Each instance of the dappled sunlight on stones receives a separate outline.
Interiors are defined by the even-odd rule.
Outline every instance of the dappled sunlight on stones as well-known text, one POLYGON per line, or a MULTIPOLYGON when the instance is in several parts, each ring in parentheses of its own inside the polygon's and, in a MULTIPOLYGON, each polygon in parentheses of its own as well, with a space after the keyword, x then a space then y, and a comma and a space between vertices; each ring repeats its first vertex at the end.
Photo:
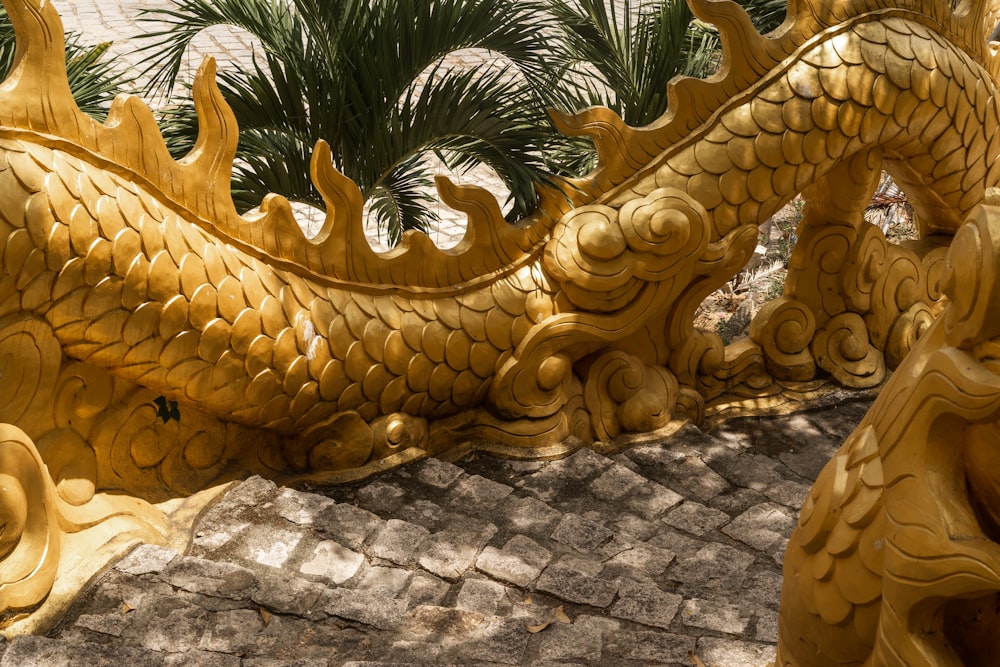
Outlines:
POLYGON ((448 513, 435 502, 424 499, 417 499, 400 507, 394 514, 396 518, 416 524, 433 531, 443 524, 447 525, 448 513))
POLYGON ((371 511, 379 513, 390 513, 399 508, 404 503, 405 492, 397 484, 389 484, 377 478, 360 489, 357 494, 359 502, 371 511))
POLYGON ((414 609, 409 619, 408 631, 413 634, 420 635, 460 635, 470 632, 482 624, 485 618, 484 614, 474 611, 458 608, 452 608, 424 605, 414 609))
POLYGON ((127 625, 127 620, 124 615, 112 616, 93 614, 86 614, 77 618, 74 625, 79 628, 83 628, 103 635, 107 635, 113 637, 121 637, 127 625))
POLYGON ((246 557, 260 564, 275 568, 283 567, 290 559, 303 536, 296 531, 276 529, 262 526, 254 526, 245 532, 243 539, 245 546, 243 550, 246 557))
POLYGON ((414 471, 416 479, 423 483, 437 488, 444 489, 449 486, 463 474, 463 470, 456 465, 433 458, 428 458, 414 465, 414 471))
POLYGON ((373 534, 382 522, 376 514, 352 505, 341 503, 337 503, 315 519, 314 526, 319 533, 326 537, 336 538, 342 544, 353 549, 360 549, 361 545, 373 534))
POLYGON ((774 658, 774 650, 773 645, 750 642, 729 640, 711 637, 702 637, 697 643, 697 653, 707 665, 735 665, 758 666, 766 664, 774 658))
POLYGON ((137 614, 140 618, 143 611, 146 616, 144 625, 146 630, 141 640, 141 646, 145 649, 170 653, 178 653, 196 650, 210 612, 194 605, 186 605, 178 600, 163 599, 154 607, 148 606, 137 614))
POLYGON ((251 570, 232 563, 214 561, 196 557, 186 556, 172 561, 162 574, 163 579, 172 586, 194 593, 203 594, 236 600, 248 600, 257 580, 251 570))
POLYGON ((778 611, 773 609, 759 608, 755 615, 755 625, 754 638, 759 641, 772 644, 776 644, 778 640, 778 611))
POLYGON ((162 664, 162 657, 156 652, 130 647, 115 647, 111 648, 101 645, 88 645, 82 646, 77 642, 64 642, 44 637, 30 635, 16 638, 0 659, 1 667, 19 667, 29 665, 64 665, 85 664, 95 667, 118 667, 123 664, 130 664, 156 667, 162 664))
POLYGON ((162 571, 172 560, 178 556, 177 552, 172 549, 156 545, 140 544, 116 564, 115 568, 127 574, 136 575, 162 571))
POLYGON ((314 495, 304 493, 288 488, 281 488, 274 500, 275 510, 279 516, 299 526, 312 526, 318 518, 328 513, 336 503, 329 499, 316 500, 314 495))
POLYGON ((606 570, 612 571, 617 567, 619 572, 634 579, 647 578, 656 578, 663 574, 676 556, 673 552, 650 545, 644 544, 636 544, 623 547, 607 560, 606 570))
POLYGON ((390 519, 383 526, 368 550, 368 554, 373 557, 383 559, 404 566, 414 565, 422 554, 426 540, 430 535, 430 531, 418 525, 395 519, 390 519))
POLYGON ((709 543, 692 556, 679 559, 668 571, 667 577, 680 582, 682 588, 688 590, 735 590, 740 587, 747 574, 747 570, 754 560, 752 555, 726 545, 715 543, 709 543))
POLYGON ((566 514, 556 527, 551 536, 555 540, 583 552, 594 550, 607 542, 613 537, 615 533, 599 523, 587 519, 575 514, 566 514))
POLYGON ((687 599, 681 604, 680 618, 685 625, 735 635, 739 635, 745 632, 750 621, 750 615, 739 607, 711 600, 697 599, 687 599))
POLYGON ((240 609, 215 613, 211 616, 198 645, 199 650, 221 653, 236 654, 241 654, 252 648, 255 643, 255 635, 263 629, 263 622, 260 614, 246 609, 240 609))
POLYGON ((530 635, 525 632, 523 624, 519 620, 513 619, 494 619, 488 625, 477 628, 475 637, 467 644, 466 653, 472 660, 491 662, 513 665, 522 665, 526 654, 530 635))
POLYGON ((573 620, 572 624, 555 624, 542 633, 539 649, 539 658, 544 659, 557 660, 580 659, 585 664, 601 653, 601 649, 606 637, 612 636, 621 629, 621 624, 617 619, 588 615, 582 615, 573 620))
POLYGON ((675 615, 683 600, 681 595, 665 592, 649 581, 642 582, 622 579, 619 583, 618 598, 610 610, 611 615, 617 618, 666 629, 670 628, 675 615))
POLYGON ((326 587, 323 583, 312 581, 295 576, 291 576, 286 573, 278 574, 269 573, 259 577, 258 587, 253 593, 251 598, 253 602, 275 613, 302 616, 308 616, 315 606, 326 587))
POLYGON ((795 524, 796 519, 791 510, 775 503, 766 503, 752 507, 734 519, 728 524, 722 528, 722 532, 762 552, 769 553, 775 545, 783 544, 795 524))
POLYGON ((309 559, 302 563, 298 570, 301 574, 326 580, 338 585, 348 580, 357 573, 364 561, 364 556, 330 540, 324 540, 315 546, 309 559))
MULTIPOLYGON (((759 453, 752 442, 736 436, 725 442, 690 432, 678 443, 647 443, 611 458, 583 448, 564 460, 523 464, 478 456, 453 464, 428 458, 359 485, 329 488, 321 495, 277 487, 257 477, 231 487, 194 527, 198 534, 189 556, 155 546, 140 546, 96 580, 51 644, 31 646, 32 651, 67 651, 66 646, 119 644, 136 664, 253 667, 410 664, 581 665, 607 667, 629 664, 690 665, 691 650, 712 667, 762 667, 773 654, 781 580, 778 562, 797 510, 771 497, 809 483, 782 462, 759 453)), ((12 657, 27 655, 15 646, 12 657)))
POLYGON ((492 524, 482 524, 477 527, 462 530, 459 526, 440 531, 430 538, 426 553, 419 560, 419 565, 426 570, 440 577, 448 579, 456 579, 473 566, 477 555, 485 545, 497 532, 497 528, 492 524))
POLYGON ((512 487, 490 480, 478 475, 463 477, 451 490, 450 497, 451 501, 455 507, 473 514, 480 512, 491 513, 494 506, 513 492, 512 487))
POLYGON ((355 590, 340 588, 328 589, 320 603, 327 614, 359 622, 383 630, 395 629, 402 621, 407 607, 406 601, 381 595, 368 595, 355 590))
POLYGON ((385 597, 397 597, 409 586, 413 573, 409 570, 400 568, 379 566, 371 566, 366 568, 356 586, 356 590, 385 597))
POLYGON ((646 519, 654 519, 683 501, 683 496, 655 482, 644 481, 642 484, 636 485, 626 497, 622 499, 626 507, 646 519))
POLYGON ((489 580, 481 579, 465 579, 460 585, 455 605, 459 609, 480 613, 485 617, 495 616, 499 605, 505 594, 505 589, 503 585, 489 580))
POLYGON ((591 492, 599 499, 611 501, 617 500, 635 488, 646 483, 646 478, 619 464, 615 464, 609 467, 592 482, 589 487, 591 492))
POLYGON ((611 604, 617 591, 617 582, 609 581, 598 578, 597 572, 589 573, 582 570, 579 559, 569 559, 564 557, 546 568, 536 583, 536 589, 567 601, 603 608, 611 604))
POLYGON ((689 656, 695 648, 695 638, 684 635, 642 631, 618 632, 611 643, 606 645, 605 649, 612 655, 620 659, 652 661, 668 664, 690 664, 689 656))
POLYGON ((406 593, 406 597, 410 602, 411 606, 422 605, 436 605, 442 602, 450 588, 450 584, 430 574, 423 572, 417 572, 414 576, 406 593))
POLYGON ((665 516, 662 520, 669 525, 700 537, 728 522, 730 518, 726 513, 689 500, 684 502, 665 516))
POLYGON ((567 458, 551 462, 549 468, 567 478, 582 479, 594 476, 605 469, 614 465, 612 461, 588 448, 582 447, 567 458))
POLYGON ((619 538, 637 541, 645 541, 651 538, 656 534, 660 527, 658 524, 629 513, 625 513, 611 524, 619 538))
POLYGON ((515 535, 500 549, 490 546, 485 547, 476 562, 477 568, 486 574, 521 587, 526 587, 537 577, 552 558, 552 554, 546 549, 533 540, 522 535, 515 535))
POLYGON ((550 506, 534 497, 522 497, 510 501, 501 507, 499 513, 512 530, 532 535, 549 535, 561 518, 562 514, 550 506))

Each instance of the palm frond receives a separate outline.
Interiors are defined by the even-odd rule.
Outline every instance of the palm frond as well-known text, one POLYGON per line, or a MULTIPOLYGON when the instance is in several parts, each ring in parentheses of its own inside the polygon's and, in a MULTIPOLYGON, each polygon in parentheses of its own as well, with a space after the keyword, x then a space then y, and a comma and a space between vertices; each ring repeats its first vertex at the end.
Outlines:
POLYGON ((647 125, 666 111, 666 90, 670 79, 679 74, 702 76, 709 68, 718 45, 717 37, 710 33, 693 33, 690 29, 693 16, 684 0, 665 0, 653 3, 627 0, 621 3, 610 3, 606 0, 549 0, 550 9, 561 29, 562 48, 569 54, 563 82, 570 95, 566 101, 578 107, 600 104, 612 109, 631 125, 647 125))
POLYGON ((192 41, 203 30, 216 25, 228 25, 242 28, 256 37, 267 51, 279 52, 302 37, 301 27, 296 24, 285 0, 254 0, 250 3, 239 0, 173 0, 173 7, 141 8, 139 20, 153 24, 168 26, 152 30, 142 36, 150 41, 137 50, 150 54, 144 73, 151 76, 146 92, 169 94, 174 86, 186 52, 192 41))
POLYGON ((787 0, 739 0, 739 4, 743 6, 760 32, 765 34, 777 28, 785 19, 787 7, 787 0))
MULTIPOLYGON (((253 54, 251 66, 219 73, 218 82, 242 129, 233 184, 239 207, 254 206, 271 189, 295 200, 318 204, 319 196, 305 178, 294 178, 293 173, 309 174, 309 150, 319 138, 331 144, 335 166, 359 184, 366 197, 379 199, 378 205, 368 204, 388 229, 398 222, 404 227, 390 231, 397 238, 403 229, 422 226, 420 200, 392 193, 415 185, 413 171, 426 163, 415 156, 438 153, 461 170, 479 163, 492 167, 511 187, 515 215, 523 215, 535 204, 534 184, 550 177, 540 148, 557 134, 542 107, 557 75, 543 31, 552 21, 540 0, 383 0, 377 3, 359 0, 218 0, 175 0, 172 9, 149 10, 146 18, 166 21, 167 27, 152 33, 152 80, 168 86, 175 81, 181 57, 194 35, 212 24, 227 23, 241 27, 260 39, 263 48, 253 54), (441 66, 447 55, 463 49, 477 49, 503 59, 507 68, 479 67, 448 69, 441 66), (274 9, 280 1, 287 16, 274 9)), ((164 132, 175 156, 190 150, 198 129, 189 105, 174 105, 163 115, 164 132)), ((431 183, 425 170, 424 185, 431 183)))
POLYGON ((536 201, 535 185, 549 178, 541 154, 541 147, 552 131, 541 124, 544 112, 539 103, 503 70, 470 71, 448 68, 434 73, 427 85, 413 86, 389 117, 385 127, 372 138, 374 151, 356 154, 356 171, 362 175, 363 188, 377 186, 387 171, 372 156, 394 154, 406 156, 432 151, 440 154, 449 168, 461 172, 479 165, 490 166, 510 189, 514 215, 520 217, 532 209, 536 201))
POLYGON ((431 194, 432 181, 429 176, 424 161, 424 155, 416 154, 394 165, 369 192, 367 202, 381 235, 385 234, 391 246, 398 243, 404 230, 417 228, 426 229, 437 221, 438 217, 433 207, 435 199, 431 194))

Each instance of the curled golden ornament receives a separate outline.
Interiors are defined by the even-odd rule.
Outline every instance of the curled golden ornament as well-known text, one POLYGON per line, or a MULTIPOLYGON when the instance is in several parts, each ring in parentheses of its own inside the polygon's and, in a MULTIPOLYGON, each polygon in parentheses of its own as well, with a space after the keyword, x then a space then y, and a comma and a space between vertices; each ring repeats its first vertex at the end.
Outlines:
POLYGON ((302 468, 320 472, 329 472, 361 467, 370 459, 374 450, 374 434, 371 426, 356 412, 345 412, 337 415, 318 428, 312 430, 308 435, 314 443, 307 451, 307 464, 302 468))
POLYGON ((681 386, 679 391, 677 403, 675 410, 675 416, 679 418, 684 418, 688 419, 694 423, 699 424, 704 421, 706 413, 706 402, 704 396, 699 392, 688 387, 681 386))
POLYGON ((52 391, 56 384, 62 357, 60 346, 47 322, 25 315, 16 315, 0 319, 0 421, 11 423, 27 424, 34 420, 26 418, 35 410, 49 410, 52 391))
MULTIPOLYGON (((935 248, 923 255, 922 262, 924 267, 925 285, 926 291, 925 298, 927 304, 939 304, 945 297, 943 289, 948 269, 947 266, 948 246, 935 248)), ((938 305, 936 309, 939 312, 942 306, 938 305)))
POLYGON ((873 225, 866 225, 848 254, 841 274, 843 294, 848 305, 854 312, 865 313, 871 308, 872 294, 879 279, 885 271, 889 253, 888 242, 880 229, 873 225))
POLYGON ((945 331, 950 343, 959 347, 969 347, 978 342, 1000 336, 1000 249, 1000 208, 982 205, 970 214, 969 221, 959 229, 952 242, 948 257, 943 291, 949 296, 951 304, 944 314, 945 331))
POLYGON ((83 420, 93 420, 109 408, 113 400, 115 382, 112 376, 106 371, 89 364, 75 362, 64 365, 59 375, 53 401, 53 416, 58 427, 66 428, 83 420))
POLYGON ((816 331, 815 317, 811 309, 798 300, 787 296, 782 296, 765 304, 752 321, 750 327, 750 338, 761 346, 765 358, 768 371, 778 379, 789 380, 808 380, 815 376, 816 365, 810 346, 816 331))
POLYGON ((666 369, 646 365, 635 356, 619 351, 614 351, 602 355, 589 366, 584 391, 584 400, 591 417, 591 424, 597 439, 607 441, 625 431, 648 431, 661 427, 670 420, 673 407, 677 400, 679 388, 676 378, 666 369))
POLYGON ((692 386, 696 383, 699 376, 711 375, 722 367, 725 357, 725 346, 720 336, 713 332, 708 332, 692 329, 678 347, 671 351, 669 362, 669 367, 681 383, 692 386))
POLYGON ((104 417, 94 428, 94 440, 108 449, 98 458, 102 460, 101 477, 101 486, 113 488, 117 486, 111 481, 117 478, 125 479, 145 474, 141 471, 154 469, 162 462, 177 441, 180 419, 172 419, 167 415, 159 418, 157 405, 148 396, 146 400, 139 399, 107 412, 104 417))
POLYGON ((897 368, 902 362, 905 357, 913 348, 921 337, 930 327, 934 322, 935 314, 929 306, 923 303, 916 303, 899 315, 891 327, 886 341, 885 354, 886 363, 889 368, 897 368))
POLYGON ((395 413, 377 420, 372 424, 373 438, 373 444, 372 459, 383 459, 411 448, 426 449, 429 435, 427 421, 404 413, 395 413))
POLYGON ((95 453, 88 443, 75 431, 68 429, 57 429, 45 434, 37 443, 37 448, 48 469, 51 478, 61 499, 70 505, 81 506, 92 500, 97 488, 97 461, 95 453))
POLYGON ((812 352, 817 365, 828 372, 839 382, 845 386, 857 388, 874 387, 885 378, 885 361, 882 353, 871 345, 865 323, 861 316, 855 313, 841 313, 828 321, 818 330, 812 344, 812 352))
POLYGON ((894 246, 891 250, 887 269, 877 282, 872 296, 871 309, 865 316, 872 345, 880 349, 885 349, 890 328, 901 313, 913 306, 926 290, 922 273, 923 264, 915 254, 894 246))
POLYGON ((785 293, 796 298, 809 305, 820 320, 822 315, 830 316, 846 311, 846 305, 841 283, 840 273, 854 245, 856 233, 852 226, 840 225, 829 225, 816 229, 804 230, 801 238, 795 247, 790 261, 785 293))
POLYGON ((55 490, 42 459, 30 438, 21 430, 11 424, 0 424, 0 626, 10 621, 18 612, 27 611, 41 603, 48 594, 55 579, 60 557, 60 539, 59 520, 56 510, 55 490))
POLYGON ((197 419, 189 412, 187 422, 180 425, 177 444, 170 451, 160 467, 160 474, 165 485, 178 494, 192 493, 213 483, 236 456, 236 452, 249 434, 242 426, 215 422, 208 419, 197 419))
POLYGON ((676 378, 667 368, 647 364, 644 368, 643 388, 623 403, 619 410, 619 418, 622 428, 629 432, 645 432, 654 430, 665 425, 671 420, 673 409, 679 394, 679 384, 676 378))
POLYGON ((618 211, 608 206, 591 205, 575 209, 561 219, 553 233, 553 238, 546 247, 546 266, 573 303, 584 309, 608 312, 616 310, 631 302, 642 283, 635 278, 632 257, 618 221, 618 211))
POLYGON ((658 188, 642 198, 630 201, 623 205, 619 216, 622 232, 634 257, 636 276, 647 281, 675 280, 680 283, 686 282, 693 267, 692 259, 702 256, 710 240, 711 219, 704 206, 684 192, 673 188, 658 188))

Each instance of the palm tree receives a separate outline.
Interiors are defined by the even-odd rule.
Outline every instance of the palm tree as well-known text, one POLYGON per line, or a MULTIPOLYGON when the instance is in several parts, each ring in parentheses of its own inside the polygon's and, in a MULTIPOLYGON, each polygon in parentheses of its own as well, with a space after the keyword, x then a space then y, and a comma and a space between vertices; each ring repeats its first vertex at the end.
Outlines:
MULTIPOLYGON (((293 200, 322 207, 322 199, 309 180, 309 161, 314 143, 323 138, 331 145, 334 165, 358 184, 372 212, 393 243, 405 229, 422 228, 436 217, 429 192, 431 177, 426 158, 436 153, 451 169, 462 170, 485 164, 496 172, 511 191, 512 217, 524 216, 536 203, 536 185, 552 178, 541 151, 555 134, 544 110, 554 74, 552 60, 542 35, 552 21, 539 0, 173 0, 172 8, 144 10, 144 18, 162 23, 149 33, 151 92, 172 90, 187 46, 200 31, 220 23, 241 28, 260 41, 260 51, 254 53, 252 69, 221 72, 218 84, 236 114, 241 133, 233 179, 233 199, 242 210, 256 206, 267 192, 277 192, 293 200), (460 49, 483 49, 503 58, 504 65, 464 68, 444 59, 460 49)), ((191 148, 198 128, 190 104, 176 106, 165 115, 164 132, 176 155, 191 148)))
MULTIPOLYGON (((714 28, 695 19, 686 0, 548 0, 550 10, 559 26, 559 49, 564 67, 558 104, 564 111, 597 105, 609 107, 631 126, 650 124, 666 111, 668 82, 677 75, 706 77, 718 66, 721 54, 719 37, 714 28)), ((785 15, 785 0, 742 0, 742 4, 760 31, 767 32, 779 26, 785 15)), ((579 142, 572 146, 576 156, 564 154, 555 160, 570 175, 577 175, 593 166, 597 154, 579 142)))
MULTIPOLYGON (((69 85, 77 104, 82 111, 101 121, 105 120, 110 104, 116 95, 127 91, 134 79, 119 69, 111 62, 103 59, 112 42, 106 42, 93 46, 82 43, 79 33, 66 33, 66 63, 69 85)), ((16 40, 13 25, 5 9, 0 6, 0 73, 6 74, 13 67, 16 48, 16 40)))
MULTIPOLYGON (((560 30, 566 68, 567 102, 577 101, 608 106, 631 125, 646 125, 661 116, 666 109, 667 83, 677 75, 705 77, 718 66, 720 42, 713 27, 696 20, 685 0, 548 0, 560 30)), ((742 0, 742 4, 759 30, 766 33, 778 27, 785 15, 785 0, 742 0)))
POLYGON ((678 73, 699 76, 706 72, 717 50, 718 41, 713 32, 691 30, 693 15, 684 0, 665 0, 658 2, 631 0, 610 3, 605 0, 549 0, 551 10, 561 30, 562 42, 568 56, 565 82, 570 104, 575 94, 584 105, 600 105, 609 107, 631 125, 646 125, 662 115, 666 108, 667 83, 678 73))

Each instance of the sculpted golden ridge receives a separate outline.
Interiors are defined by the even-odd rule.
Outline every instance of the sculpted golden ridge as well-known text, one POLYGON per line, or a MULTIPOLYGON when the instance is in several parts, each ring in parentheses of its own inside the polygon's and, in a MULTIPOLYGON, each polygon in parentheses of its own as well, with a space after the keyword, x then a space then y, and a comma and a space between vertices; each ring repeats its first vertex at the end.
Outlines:
MULTIPOLYGON (((907 634, 928 600, 988 597, 995 578, 991 552, 994 510, 995 478, 973 462, 992 462, 990 435, 997 405, 994 351, 995 209, 982 204, 1000 176, 996 56, 987 38, 1000 18, 1000 8, 986 2, 791 2, 786 22, 770 36, 757 35, 742 8, 724 0, 693 0, 694 13, 717 26, 723 39, 722 68, 709 80, 678 79, 670 85, 668 113, 647 127, 631 128, 606 108, 555 117, 562 130, 592 137, 601 158, 595 172, 545 196, 536 214, 518 226, 507 225, 489 193, 439 180, 442 201, 469 215, 468 233, 454 250, 437 250, 425 235, 409 232, 398 249, 378 255, 364 239, 360 190, 334 169, 325 143, 315 149, 311 174, 329 208, 321 233, 307 240, 283 197, 268 196, 256 214, 238 215, 228 189, 238 130, 206 61, 194 85, 202 132, 190 156, 172 160, 149 109, 136 98, 120 97, 102 125, 78 111, 66 83, 59 18, 49 2, 5 1, 18 34, 18 62, 0 88, 0 420, 0 556, 0 618, 13 629, 40 606, 61 576, 60 543, 123 548, 106 527, 124 525, 132 539, 162 542, 171 522, 153 505, 256 472, 288 482, 329 483, 359 478, 414 458, 477 446, 516 456, 559 456, 577 442, 610 441, 624 432, 650 431, 750 401, 760 409, 833 380, 848 387, 875 387, 898 367, 870 416, 818 480, 789 549, 779 664, 954 664, 907 634), (752 257, 759 225, 801 192, 807 202, 783 295, 762 308, 747 338, 730 343, 692 326, 695 309, 752 257), (891 173, 913 202, 922 240, 902 248, 862 217, 883 168, 891 173), (967 423, 962 453, 941 455, 947 427, 967 423), (954 552, 954 524, 977 539, 954 552), (936 504, 944 492, 960 498, 946 512, 936 504), (964 499, 965 474, 975 499, 964 499)), ((932 619, 964 619, 972 603, 951 603, 932 619)))

